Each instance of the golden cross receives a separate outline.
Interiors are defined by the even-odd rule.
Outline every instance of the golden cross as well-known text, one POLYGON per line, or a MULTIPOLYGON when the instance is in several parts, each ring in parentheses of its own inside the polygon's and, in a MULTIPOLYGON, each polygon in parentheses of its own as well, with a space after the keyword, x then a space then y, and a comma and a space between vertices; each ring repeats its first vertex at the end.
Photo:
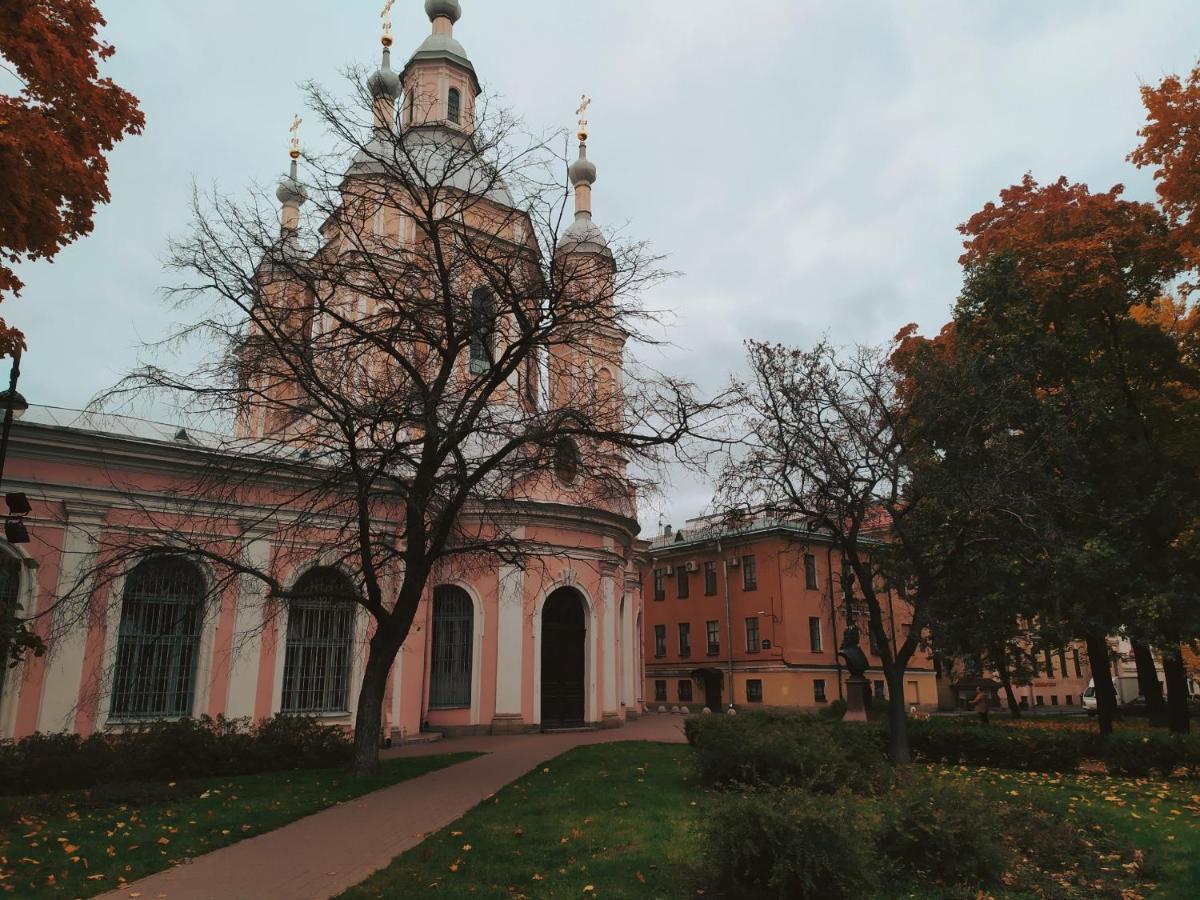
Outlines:
POLYGON ((586 117, 589 108, 592 102, 591 98, 585 94, 581 96, 581 102, 577 112, 579 120, 580 131, 584 133, 587 131, 588 121, 586 117))
POLYGON ((303 120, 298 114, 295 115, 290 129, 291 137, 291 149, 293 153, 299 152, 299 142, 298 133, 303 120))
POLYGON ((383 21, 383 32, 385 37, 390 37, 392 25, 391 14, 395 0, 387 0, 381 13, 381 18, 383 21))

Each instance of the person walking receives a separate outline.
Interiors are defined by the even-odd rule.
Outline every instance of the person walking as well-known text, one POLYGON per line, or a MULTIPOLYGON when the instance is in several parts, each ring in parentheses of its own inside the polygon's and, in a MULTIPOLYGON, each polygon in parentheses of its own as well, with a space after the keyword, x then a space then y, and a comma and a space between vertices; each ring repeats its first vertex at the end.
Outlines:
POLYGON ((971 702, 983 725, 989 725, 990 697, 981 685, 971 702))

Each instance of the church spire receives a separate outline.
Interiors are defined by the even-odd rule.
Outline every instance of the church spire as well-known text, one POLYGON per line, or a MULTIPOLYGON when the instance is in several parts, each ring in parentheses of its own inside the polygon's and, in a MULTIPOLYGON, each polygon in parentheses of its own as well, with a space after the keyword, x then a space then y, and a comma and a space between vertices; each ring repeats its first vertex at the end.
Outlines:
POLYGON ((583 95, 577 114, 579 115, 579 157, 569 166, 568 173, 575 195, 575 219, 563 235, 559 243, 559 250, 571 253, 598 253, 611 256, 605 236, 592 219, 592 188, 597 179, 597 167, 587 156, 587 142, 589 137, 587 113, 592 101, 587 95, 583 95))
POLYGON ((403 122, 408 127, 447 126, 470 133, 474 130, 475 99, 482 91, 476 72, 464 48, 454 36, 454 27, 463 14, 458 0, 425 0, 425 10, 431 22, 431 33, 415 51, 401 73, 405 99, 403 122))
POLYGON ((281 226, 285 237, 293 236, 299 229, 300 208, 308 198, 307 192, 298 180, 298 160, 301 154, 298 133, 303 120, 296 114, 291 127, 291 138, 289 155, 291 160, 289 174, 282 179, 276 191, 277 198, 282 205, 281 216, 281 226))
POLYGON ((381 67, 368 79, 368 87, 374 102, 374 125, 377 130, 391 130, 395 119, 395 103, 401 92, 400 76, 391 69, 390 49, 393 42, 391 13, 395 0, 387 0, 382 12, 383 30, 381 41, 383 46, 381 67))

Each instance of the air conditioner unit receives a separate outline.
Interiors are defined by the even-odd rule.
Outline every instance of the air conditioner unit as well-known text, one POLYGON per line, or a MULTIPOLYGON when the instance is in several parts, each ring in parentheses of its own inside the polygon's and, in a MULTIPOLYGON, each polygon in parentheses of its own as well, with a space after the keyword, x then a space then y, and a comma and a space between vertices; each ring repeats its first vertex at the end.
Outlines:
POLYGON ((728 559, 728 566, 731 568, 737 568, 740 564, 740 559, 736 556, 728 559))
POLYGON ((688 561, 686 564, 686 570, 689 574, 698 571, 698 564, 694 561, 688 561))

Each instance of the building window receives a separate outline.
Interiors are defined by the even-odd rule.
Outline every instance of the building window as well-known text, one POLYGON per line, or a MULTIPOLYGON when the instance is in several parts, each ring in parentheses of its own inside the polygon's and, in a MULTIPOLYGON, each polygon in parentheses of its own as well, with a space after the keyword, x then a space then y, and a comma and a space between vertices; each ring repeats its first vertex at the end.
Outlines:
POLYGON ((826 681, 823 679, 815 679, 813 683, 814 689, 814 701, 817 703, 827 703, 826 688, 826 681))
POLYGON ((574 484, 578 476, 580 461, 579 451, 575 441, 568 437, 561 437, 555 445, 554 460, 554 467, 556 476, 561 483, 568 485, 574 484))
POLYGON ((757 586, 756 559, 754 555, 747 555, 742 557, 743 590, 750 591, 756 590, 757 586))
POLYGON ((192 714, 195 674, 203 616, 204 581, 196 565, 181 559, 158 556, 139 563, 129 574, 124 588, 110 714, 113 719, 140 719, 188 716, 192 714))
POLYGON ((763 698, 762 683, 761 679, 749 679, 746 683, 746 690, 747 702, 752 703, 761 703, 763 698))
POLYGON ((470 371, 474 374, 483 374, 490 370, 494 362, 496 315, 495 302, 491 291, 485 287, 479 287, 471 294, 470 371))
POLYGON ((330 713, 347 711, 354 612, 354 587, 348 578, 335 568, 312 569, 300 578, 293 591, 295 597, 289 603, 281 710, 287 713, 330 713))
POLYGON ((704 564, 704 590, 705 596, 715 596, 717 592, 717 573, 715 561, 706 561, 704 564))
POLYGON ((682 565, 676 568, 677 593, 677 599, 687 599, 689 596, 689 574, 686 569, 686 566, 682 565))
POLYGON ((655 658, 662 658, 666 656, 666 625, 655 625, 655 658))
POLYGON ((819 617, 809 617, 809 632, 811 653, 821 653, 823 649, 822 639, 821 622, 819 617))
POLYGON ((873 689, 875 698, 880 699, 884 699, 886 695, 885 692, 885 682, 881 680, 875 680, 873 683, 873 689))
POLYGON ((1065 704, 1069 706, 1073 706, 1073 698, 1071 694, 1067 694, 1065 697, 1065 704))
POLYGON ((20 609, 21 562, 16 558, 0 551, 0 698, 2 694, 6 675, 10 666, 9 651, 9 636, 12 632, 12 624, 17 620, 20 609))
POLYGON ((707 651, 708 656, 715 656, 719 654, 720 650, 719 627, 719 621, 715 620, 706 621, 707 651))
POLYGON ((442 586, 435 589, 433 605, 432 650, 429 705, 431 709, 469 708, 471 704, 472 683, 474 607, 471 598, 462 588, 454 586, 442 586))
POLYGON ((1044 695, 1036 695, 1036 706, 1040 707, 1045 705, 1044 702, 1044 695))
POLYGON ((663 702, 667 700, 667 680, 655 680, 655 701, 663 702))
POLYGON ((1072 651, 1074 672, 1076 678, 1082 678, 1082 673, 1080 653, 1078 648, 1073 648, 1072 651))
POLYGON ((678 699, 682 702, 691 702, 692 698, 692 683, 690 679, 678 681, 678 699))
POLYGON ((751 617, 745 619, 746 639, 746 649, 748 653, 758 653, 760 648, 759 621, 757 617, 751 617))
POLYGON ((875 630, 871 626, 869 620, 866 629, 868 635, 869 651, 873 656, 881 656, 881 650, 875 630))
POLYGON ((1048 678, 1053 678, 1055 674, 1054 671, 1052 653, 1048 648, 1044 650, 1044 660, 1046 676, 1048 678))
POLYGON ((655 569, 653 574, 654 580, 654 601, 665 601, 665 590, 666 571, 662 569, 655 569))
POLYGON ((1066 658, 1065 648, 1060 648, 1058 652, 1059 668, 1060 675, 1063 677, 1067 677, 1068 673, 1066 658))
POLYGON ((690 623, 680 623, 678 626, 679 650, 680 657, 686 657, 690 656, 690 623))
POLYGON ((455 88, 450 88, 448 93, 447 116, 450 121, 456 124, 461 124, 461 95, 459 90, 455 88))
POLYGON ((1051 695, 1050 698, 1051 706, 1059 706, 1059 699, 1058 695, 1051 695))
POLYGON ((818 589, 818 581, 816 559, 814 555, 807 553, 804 557, 805 579, 806 588, 810 590, 814 590, 818 589))

